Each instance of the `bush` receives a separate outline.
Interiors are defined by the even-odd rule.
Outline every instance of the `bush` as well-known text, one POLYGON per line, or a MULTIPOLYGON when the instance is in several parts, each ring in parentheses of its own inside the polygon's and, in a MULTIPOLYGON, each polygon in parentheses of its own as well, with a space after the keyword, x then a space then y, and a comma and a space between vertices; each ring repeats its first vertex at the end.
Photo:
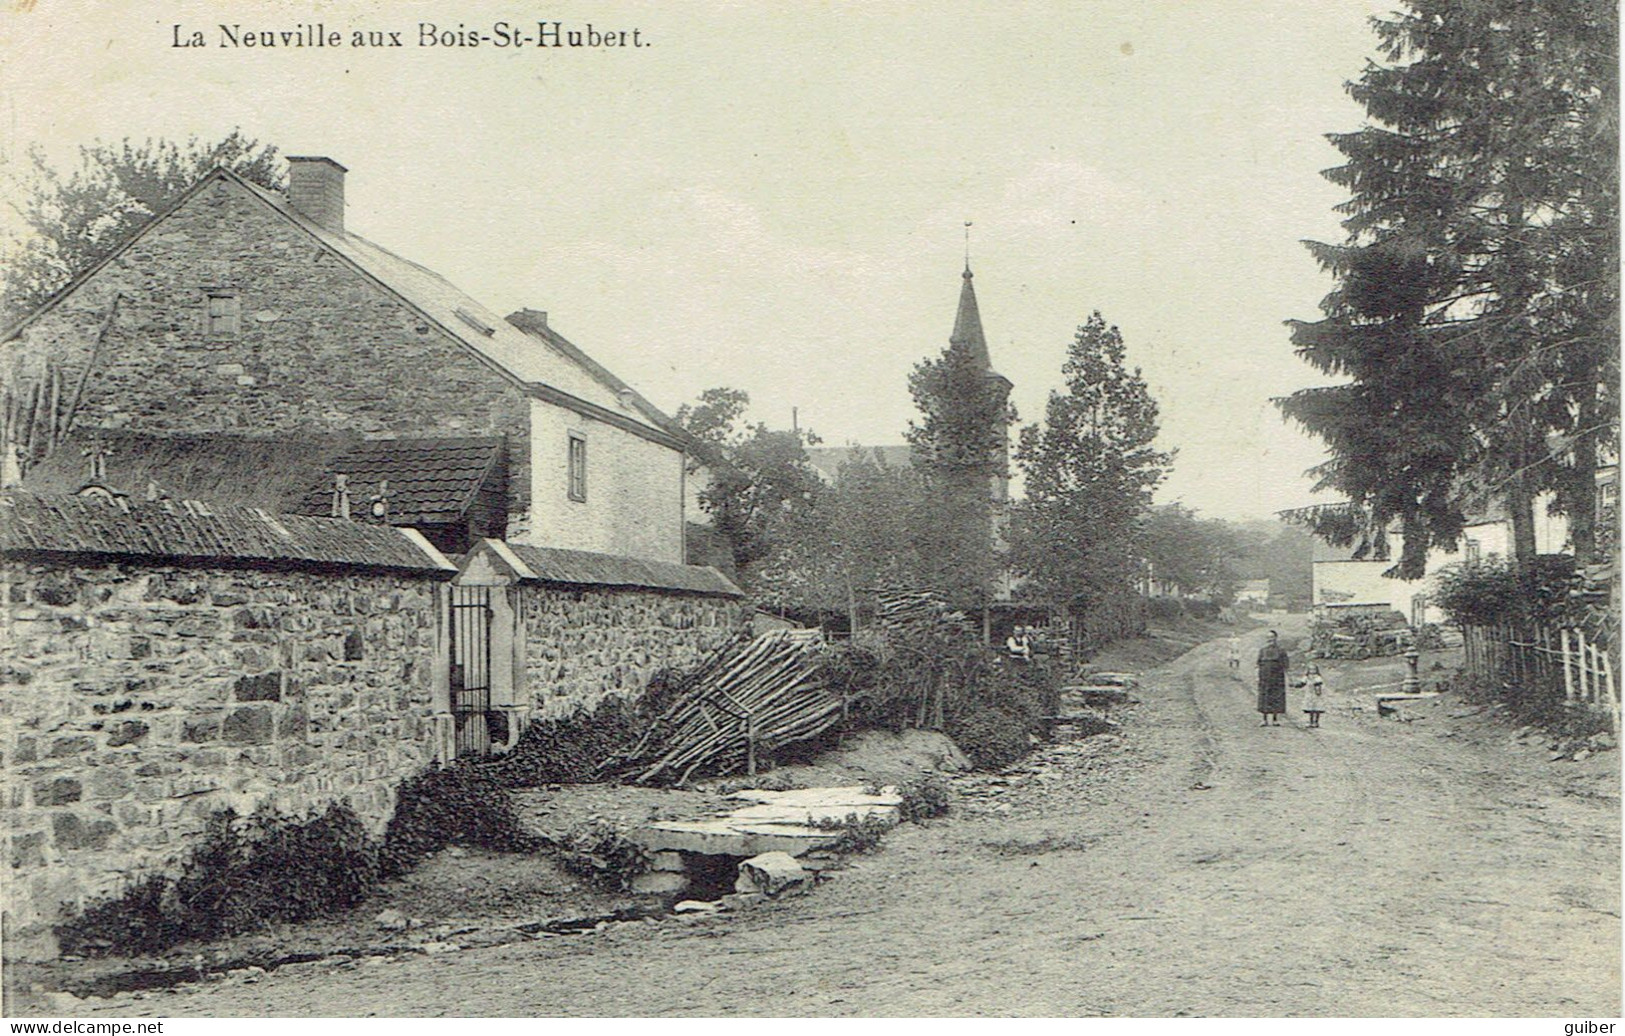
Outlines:
POLYGON ((928 773, 901 787, 902 802, 899 810, 902 820, 906 822, 919 823, 948 814, 950 807, 950 792, 947 780, 940 774, 928 773))
POLYGON ((413 869, 424 857, 454 844, 506 852, 531 852, 541 847, 545 841, 523 828, 497 768, 461 763, 441 770, 431 770, 403 782, 398 791, 396 810, 389 823, 380 855, 383 876, 394 877, 413 869))
POLYGON ((316 816, 299 821, 270 810, 244 819, 228 809, 210 816, 201 845, 191 854, 178 877, 155 875, 141 880, 120 896, 101 902, 55 929, 64 952, 86 955, 156 953, 187 939, 210 939, 250 930, 272 921, 297 921, 354 907, 366 897, 379 876, 377 849, 350 807, 335 804, 316 816))
POLYGON ((1028 725, 1019 714, 998 705, 979 703, 961 710, 949 724, 947 732, 966 754, 976 768, 982 770, 999 770, 1011 765, 1026 755, 1031 747, 1031 733, 1028 725))
MULTIPOLYGON (((1608 585, 1591 582, 1566 555, 1544 555, 1521 567, 1494 558, 1449 566, 1437 574, 1437 602, 1458 627, 1487 629, 1493 639, 1502 640, 1509 630, 1527 641, 1534 631, 1544 630, 1555 639, 1560 629, 1580 629, 1589 642, 1613 651, 1619 622, 1608 585)), ((1499 666, 1461 675, 1475 696, 1503 701, 1521 721, 1539 726, 1561 736, 1586 736, 1604 722, 1593 709, 1569 707, 1558 666, 1534 666, 1526 656, 1521 665, 1510 651, 1502 657, 1499 666)))
POLYGON ((86 956, 98 956, 114 953, 130 955, 155 953, 187 938, 189 934, 182 919, 173 916, 173 904, 166 910, 166 895, 175 883, 160 874, 138 880, 124 894, 96 903, 68 922, 55 926, 62 953, 86 956))
POLYGON ((1149 619, 1166 623, 1176 622, 1187 614, 1180 600, 1170 597, 1153 597, 1146 600, 1146 611, 1149 619))
POLYGON ((979 769, 1002 769, 1027 753, 1032 735, 1043 735, 1045 720, 1059 712, 1059 672, 1046 660, 1020 664, 963 633, 952 634, 941 628, 889 630, 883 651, 877 652, 853 645, 832 646, 827 670, 832 688, 843 694, 849 704, 846 730, 919 728, 942 730, 955 740, 979 769))
POLYGON ((819 821, 816 825, 820 829, 839 832, 837 839, 828 849, 842 855, 871 853, 878 849, 885 834, 892 826, 886 819, 872 814, 861 817, 854 812, 839 820, 827 819, 819 821))
POLYGON ((1554 626, 1583 626, 1585 619, 1581 578, 1570 557, 1563 555, 1542 555, 1521 568, 1495 557, 1448 566, 1439 572, 1436 581, 1436 602, 1457 626, 1493 627, 1510 624, 1542 624, 1554 626))
POLYGON ((1050 666, 1041 664, 1005 664, 991 668, 964 699, 949 719, 945 730, 980 770, 996 770, 1005 768, 1027 755, 1034 738, 1044 735, 1047 719, 1058 713, 1060 693, 1058 676, 1050 666))
POLYGON ((648 850, 625 835, 615 824, 602 820, 594 820, 565 834, 557 844, 559 862, 565 869, 613 889, 626 890, 630 888, 634 878, 650 870, 652 863, 648 850))
MULTIPOLYGON (((599 778, 599 768, 604 762, 632 748, 648 725, 643 710, 624 700, 617 698, 605 700, 595 710, 581 710, 563 719, 534 721, 525 729, 512 751, 486 767, 505 785, 518 788, 533 787, 554 783, 590 783, 599 778)), ((651 683, 650 704, 659 696, 661 673, 651 683)))
POLYGON ((1216 601, 1188 599, 1183 602, 1187 614, 1194 618, 1215 621, 1220 617, 1221 607, 1216 601))
POLYGON ((522 829, 507 793, 493 774, 464 764, 419 775, 400 784, 396 809, 381 844, 369 836, 352 808, 338 803, 302 820, 269 809, 244 818, 228 808, 211 815, 201 841, 187 858, 178 876, 153 875, 139 880, 122 894, 96 904, 54 929, 64 952, 86 955, 158 953, 188 939, 213 939, 253 930, 271 922, 295 922, 332 914, 360 905, 382 879, 406 873, 427 855, 454 843, 505 851, 533 851, 543 841, 522 829))

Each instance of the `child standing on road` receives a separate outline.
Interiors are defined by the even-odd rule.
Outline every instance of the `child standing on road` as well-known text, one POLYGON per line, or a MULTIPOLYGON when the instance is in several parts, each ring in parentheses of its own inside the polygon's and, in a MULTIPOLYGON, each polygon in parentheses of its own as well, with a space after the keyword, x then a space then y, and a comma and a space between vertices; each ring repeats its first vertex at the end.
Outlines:
POLYGON ((1295 686, 1304 688, 1305 696, 1304 712, 1309 716, 1308 726, 1312 729, 1319 728, 1321 715, 1325 711, 1324 682, 1317 665, 1308 664, 1295 686))

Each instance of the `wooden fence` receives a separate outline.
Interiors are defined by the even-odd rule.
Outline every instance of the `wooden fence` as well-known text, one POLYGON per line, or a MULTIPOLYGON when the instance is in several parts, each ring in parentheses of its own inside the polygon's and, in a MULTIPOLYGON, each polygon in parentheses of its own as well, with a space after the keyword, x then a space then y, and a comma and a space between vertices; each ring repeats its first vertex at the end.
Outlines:
POLYGON ((1496 627, 1467 627, 1464 631, 1465 665, 1470 674, 1500 682, 1511 698, 1560 697, 1567 702, 1607 713, 1617 734, 1621 725, 1621 704, 1610 652, 1594 643, 1581 630, 1500 626, 1496 627))

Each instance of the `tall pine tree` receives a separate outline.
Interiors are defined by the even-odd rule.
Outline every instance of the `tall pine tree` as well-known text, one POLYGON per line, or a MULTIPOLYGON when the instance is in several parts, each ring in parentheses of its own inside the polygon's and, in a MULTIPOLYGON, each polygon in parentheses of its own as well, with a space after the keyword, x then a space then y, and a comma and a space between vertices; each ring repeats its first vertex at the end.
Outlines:
POLYGON ((1617 19, 1613 5, 1585 0, 1412 0, 1408 10, 1374 22, 1386 64, 1371 64, 1349 88, 1373 121, 1358 132, 1329 136, 1347 161, 1325 175, 1350 191, 1342 245, 1308 244, 1316 259, 1337 278, 1337 288, 1322 301, 1323 321, 1289 321, 1298 355, 1344 384, 1301 391, 1279 402, 1286 414, 1326 441, 1332 458, 1316 470, 1321 488, 1339 491, 1351 505, 1307 512, 1312 531, 1335 544, 1356 544, 1356 556, 1387 556, 1387 531, 1397 524, 1404 536, 1394 574, 1416 578, 1432 546, 1454 547, 1467 514, 1493 501, 1504 504, 1513 520, 1515 552, 1525 558, 1534 551, 1533 503, 1540 492, 1551 489, 1570 520, 1577 553, 1592 549, 1597 455, 1617 440, 1617 19))

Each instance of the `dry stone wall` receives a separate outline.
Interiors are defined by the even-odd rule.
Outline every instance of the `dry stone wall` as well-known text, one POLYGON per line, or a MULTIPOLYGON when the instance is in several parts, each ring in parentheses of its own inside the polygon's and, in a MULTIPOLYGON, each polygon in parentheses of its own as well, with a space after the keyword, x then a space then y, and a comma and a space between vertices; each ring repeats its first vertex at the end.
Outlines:
POLYGON ((264 806, 301 814, 345 801, 379 834, 388 819, 398 781, 434 763, 439 739, 435 670, 439 583, 389 575, 150 567, 119 564, 64 566, 9 561, 3 569, 7 655, 0 662, 0 745, 6 778, 3 824, 7 864, 4 901, 7 953, 49 953, 48 924, 91 901, 120 891, 130 879, 178 863, 212 812, 231 806, 243 814, 264 806))
POLYGON ((736 598, 617 589, 576 589, 553 586, 524 585, 520 590, 525 637, 525 685, 532 696, 531 705, 537 718, 556 718, 584 708, 589 710, 610 694, 633 695, 640 693, 657 670, 694 664, 742 630, 747 608, 736 598))

